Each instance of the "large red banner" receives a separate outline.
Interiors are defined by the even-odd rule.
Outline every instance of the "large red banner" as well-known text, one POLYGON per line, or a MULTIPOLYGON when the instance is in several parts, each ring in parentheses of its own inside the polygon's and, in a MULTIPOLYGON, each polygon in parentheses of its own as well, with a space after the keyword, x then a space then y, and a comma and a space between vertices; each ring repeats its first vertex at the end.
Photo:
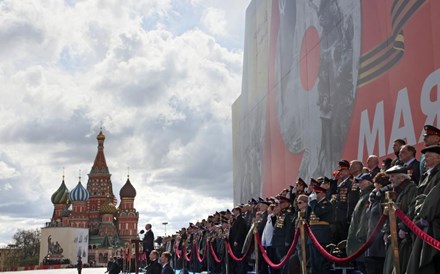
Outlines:
POLYGON ((233 106, 234 180, 234 202, 243 202, 251 197, 274 195, 285 187, 294 183, 299 176, 308 181, 311 177, 330 176, 340 159, 365 161, 369 154, 375 154, 382 158, 392 156, 392 144, 394 139, 401 138, 421 149, 424 123, 438 126, 440 103, 438 86, 440 81, 440 1, 418 0, 306 0, 302 1, 275 0, 271 1, 252 1, 247 11, 245 50, 242 93, 233 106))

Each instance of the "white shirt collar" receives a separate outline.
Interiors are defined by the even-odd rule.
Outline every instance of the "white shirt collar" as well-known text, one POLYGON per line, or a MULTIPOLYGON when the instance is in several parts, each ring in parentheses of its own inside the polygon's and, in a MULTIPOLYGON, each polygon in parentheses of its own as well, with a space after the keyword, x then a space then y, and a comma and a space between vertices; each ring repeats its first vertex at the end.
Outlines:
POLYGON ((415 159, 416 158, 413 158, 411 159, 404 164, 407 165, 407 166, 411 164, 415 159))

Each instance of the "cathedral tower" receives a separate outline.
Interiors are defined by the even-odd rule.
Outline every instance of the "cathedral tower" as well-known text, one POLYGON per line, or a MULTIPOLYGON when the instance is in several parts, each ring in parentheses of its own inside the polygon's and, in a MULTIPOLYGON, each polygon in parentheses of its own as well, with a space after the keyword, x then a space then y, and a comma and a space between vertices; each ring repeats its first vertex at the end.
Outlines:
POLYGON ((120 197, 121 201, 119 206, 118 227, 119 234, 122 240, 129 241, 133 239, 137 238, 138 232, 138 224, 139 214, 134 207, 134 200, 136 195, 136 191, 128 177, 125 185, 121 188, 120 193, 120 197))

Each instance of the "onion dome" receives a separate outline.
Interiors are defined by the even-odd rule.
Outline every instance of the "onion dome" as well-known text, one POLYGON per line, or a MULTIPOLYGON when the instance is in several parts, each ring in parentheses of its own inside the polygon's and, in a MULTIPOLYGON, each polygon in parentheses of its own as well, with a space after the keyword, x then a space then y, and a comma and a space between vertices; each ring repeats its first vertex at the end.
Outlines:
POLYGON ((77 185, 70 193, 70 199, 72 202, 75 201, 86 201, 88 200, 90 195, 89 194, 88 190, 82 186, 81 182, 79 181, 77 185))
POLYGON ((109 202, 105 203, 101 206, 100 211, 101 214, 116 214, 118 210, 112 202, 109 202))
POLYGON ((134 198, 136 195, 136 191, 132 184, 131 183, 128 177, 127 180, 123 187, 120 189, 120 193, 119 193, 121 198, 123 197, 134 198))
POLYGON ((53 194, 51 198, 52 203, 55 204, 67 204, 69 199, 69 191, 66 186, 63 178, 62 184, 60 186, 53 194))
POLYGON ((97 136, 97 140, 100 141, 104 141, 105 140, 105 136, 102 132, 102 128, 97 136))

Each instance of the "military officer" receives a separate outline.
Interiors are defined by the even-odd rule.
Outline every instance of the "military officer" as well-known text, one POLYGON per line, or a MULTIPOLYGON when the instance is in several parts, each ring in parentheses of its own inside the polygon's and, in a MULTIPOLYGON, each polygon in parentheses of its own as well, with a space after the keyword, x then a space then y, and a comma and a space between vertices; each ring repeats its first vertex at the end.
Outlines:
MULTIPOLYGON (((402 166, 394 166, 386 171, 394 191, 397 195, 396 202, 400 210, 411 218, 414 218, 414 205, 417 192, 417 188, 413 181, 412 182, 407 172, 407 168, 402 166)), ((412 246, 412 239, 408 233, 409 229, 399 220, 397 222, 399 241, 399 245, 400 267, 401 273, 404 273, 408 262, 412 246)), ((388 247, 385 259, 384 269, 384 273, 392 273, 392 248, 388 247)))
MULTIPOLYGON (((440 194, 440 145, 434 145, 425 148, 421 151, 425 156, 427 171, 429 174, 424 182, 419 187, 419 191, 423 191, 418 197, 418 201, 419 203, 417 213, 414 219, 415 223, 428 234, 432 235, 438 239, 438 235, 440 235, 439 223, 440 209, 438 198, 440 194)), ((418 237, 415 240, 411 253, 407 270, 407 273, 440 273, 440 252, 433 248, 418 237)))
MULTIPOLYGON (((368 225, 366 216, 366 212, 368 207, 368 199, 370 194, 374 187, 370 173, 363 173, 355 178, 359 185, 360 191, 360 196, 358 201, 354 209, 351 220, 348 233, 347 243, 346 247, 347 255, 352 255, 356 251, 366 242, 368 231, 368 225)), ((361 271, 362 273, 366 273, 365 264, 365 258, 363 254, 356 259, 356 263, 357 269, 361 271)))
MULTIPOLYGON (((425 147, 428 147, 434 145, 440 145, 440 129, 434 126, 430 125, 425 125, 424 128, 425 133, 424 134, 424 143, 425 147)), ((426 155, 422 154, 420 160, 420 170, 421 174, 425 173, 427 169, 426 170, 425 163, 425 156, 426 155)), ((420 180, 423 181, 423 180, 424 179, 420 180)))
POLYGON ((317 180, 320 184, 321 187, 326 189, 327 190, 326 193, 327 199, 330 201, 332 197, 332 194, 336 193, 337 185, 336 180, 332 180, 325 176, 321 176, 323 177, 318 177, 317 180))
MULTIPOLYGON (((326 189, 319 186, 315 186, 314 191, 308 198, 307 218, 312 232, 322 246, 324 247, 331 242, 331 234, 330 225, 333 213, 332 205, 326 197, 326 189)), ((330 262, 323 256, 309 239, 308 243, 310 255, 311 269, 310 267, 311 274, 323 274, 330 273, 330 262)))
POLYGON ((315 186, 319 186, 320 185, 320 181, 319 183, 316 179, 312 178, 311 177, 308 189, 308 193, 310 193, 314 192, 314 188, 315 186))
MULTIPOLYGON (((234 214, 235 219, 230 228, 229 233, 229 242, 233 251, 235 256, 241 257, 242 255, 241 251, 248 231, 246 223, 242 216, 241 206, 237 206, 232 210, 233 216, 234 214)), ((233 273, 240 274, 247 273, 246 268, 245 262, 241 261, 240 262, 232 261, 231 264, 231 269, 233 273)))
MULTIPOLYGON (((279 263, 286 253, 291 244, 293 240, 294 226, 293 221, 294 221, 292 209, 290 206, 290 199, 284 196, 277 196, 281 210, 277 217, 276 222, 274 228, 272 240, 272 246, 275 250, 276 263, 279 263)), ((286 268, 281 269, 281 273, 285 273, 286 268)))
POLYGON ((349 208, 348 203, 348 195, 352 188, 352 184, 350 170, 350 163, 346 160, 341 160, 339 163, 339 168, 337 172, 336 178, 339 183, 338 183, 335 200, 333 201, 335 209, 334 221, 332 234, 333 236, 333 242, 338 243, 343 240, 346 240, 347 238, 349 223, 348 212, 349 208))
POLYGON ((291 200, 294 211, 296 212, 298 208, 297 201, 298 196, 302 194, 305 194, 305 189, 307 188, 307 184, 305 182, 302 178, 298 178, 297 182, 296 182, 294 187, 292 189, 290 200, 291 200))

